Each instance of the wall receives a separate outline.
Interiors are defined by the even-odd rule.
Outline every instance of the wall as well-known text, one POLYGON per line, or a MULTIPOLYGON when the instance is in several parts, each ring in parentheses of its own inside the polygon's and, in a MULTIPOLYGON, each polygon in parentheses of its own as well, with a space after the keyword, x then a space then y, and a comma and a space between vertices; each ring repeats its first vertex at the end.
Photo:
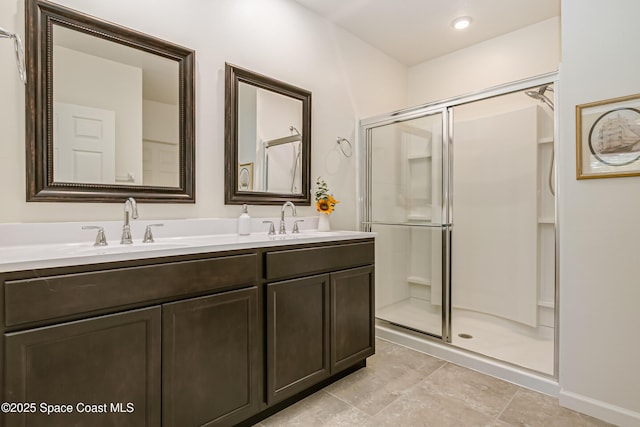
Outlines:
POLYGON ((590 0, 562 0, 562 52, 549 47, 560 46, 556 20, 550 20, 419 65, 409 70, 408 98, 411 105, 459 95, 483 88, 554 70, 562 57, 560 83, 556 89, 559 132, 559 151, 556 156, 558 176, 558 204, 560 239, 560 310, 559 376, 561 405, 583 412, 622 426, 640 426, 640 370, 637 363, 640 350, 637 327, 640 323, 640 288, 637 271, 638 255, 640 200, 638 196, 639 177, 577 181, 575 177, 575 105, 640 92, 637 72, 640 68, 640 58, 633 54, 640 30, 635 21, 640 14, 640 3, 635 0, 615 0, 609 3, 590 0), (516 36, 527 48, 514 50, 510 36, 516 36))
MULTIPOLYGON (((337 28, 291 0, 187 0, 140 1, 60 0, 61 4, 196 50, 196 147, 197 153, 196 204, 143 204, 140 208, 141 218, 237 217, 240 212, 239 206, 224 206, 224 63, 229 62, 312 91, 312 183, 321 174, 341 202, 331 218, 334 227, 352 229, 356 227, 356 155, 346 159, 337 149, 336 136, 346 137, 355 144, 355 128, 357 119, 401 108, 406 105, 406 68, 353 36, 337 28)), ((12 43, 0 40, 0 92, 3 96, 0 112, 0 192, 3 199, 0 222, 66 221, 83 220, 114 220, 122 217, 122 206, 118 204, 83 204, 25 203, 24 90, 16 73, 12 43)), ((0 4, 1 26, 24 35, 24 0, 3 0, 0 4)), ((250 213, 254 216, 274 216, 279 208, 251 206, 250 213)), ((298 209, 298 215, 314 214, 314 207, 298 209)))
POLYGON ((507 34, 411 67, 408 73, 408 105, 417 105, 465 94, 501 84, 557 70, 560 58, 559 18, 555 17, 507 34))
POLYGON ((239 113, 238 128, 238 164, 254 163, 254 172, 257 166, 256 163, 256 152, 258 147, 257 140, 257 88, 247 84, 238 84, 238 109, 239 113))
POLYGON ((155 101, 143 99, 142 105, 143 125, 143 139, 148 140, 157 141, 176 145, 179 140, 179 121, 177 118, 179 114, 179 108, 177 104, 173 105, 155 101))
POLYGON ((560 258, 560 365, 561 403, 623 426, 640 426, 640 341, 638 327, 640 323, 640 282, 638 274, 640 231, 637 220, 640 216, 640 177, 608 179, 575 180, 575 105, 622 96, 640 93, 640 57, 636 54, 640 28, 636 23, 640 12, 640 3, 636 0, 615 0, 604 2, 593 0, 562 0, 562 64, 559 89, 560 150, 559 155, 560 258))

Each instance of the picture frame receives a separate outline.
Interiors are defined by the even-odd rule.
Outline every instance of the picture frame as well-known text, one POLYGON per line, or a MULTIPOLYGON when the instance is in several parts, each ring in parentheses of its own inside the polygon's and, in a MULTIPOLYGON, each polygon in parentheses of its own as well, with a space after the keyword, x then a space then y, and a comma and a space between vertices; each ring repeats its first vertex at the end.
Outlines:
POLYGON ((238 183, 238 191, 253 191, 253 185, 254 163, 252 162, 249 163, 239 164, 237 181, 238 183))
POLYGON ((580 105, 576 105, 576 179, 612 178, 617 177, 640 176, 640 94, 634 94, 580 105))

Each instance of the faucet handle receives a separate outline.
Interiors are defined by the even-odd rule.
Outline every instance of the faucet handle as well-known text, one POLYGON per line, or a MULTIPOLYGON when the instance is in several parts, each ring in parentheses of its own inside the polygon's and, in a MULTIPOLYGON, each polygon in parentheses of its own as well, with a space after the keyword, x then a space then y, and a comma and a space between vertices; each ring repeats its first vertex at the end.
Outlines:
POLYGON ((143 242, 144 243, 153 243, 154 241, 153 235, 151 229, 151 227, 162 227, 165 225, 161 223, 156 223, 158 224, 150 224, 146 226, 143 242))
POLYGON ((82 228, 83 230, 92 229, 96 229, 98 230, 94 245, 95 246, 106 246, 108 245, 103 227, 99 226, 83 226, 82 228))
POLYGON ((270 224, 268 232, 268 235, 276 235, 275 228, 273 221, 265 220, 267 221, 263 221, 263 223, 268 224, 266 223, 270 224))
POLYGON ((304 222, 304 220, 295 220, 294 223, 293 227, 292 234, 299 234, 299 228, 298 223, 300 222, 304 222))

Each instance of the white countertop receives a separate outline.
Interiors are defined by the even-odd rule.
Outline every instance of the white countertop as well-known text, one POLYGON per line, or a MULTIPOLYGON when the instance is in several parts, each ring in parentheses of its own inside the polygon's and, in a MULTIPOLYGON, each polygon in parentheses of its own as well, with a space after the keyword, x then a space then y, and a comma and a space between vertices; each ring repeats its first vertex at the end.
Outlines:
MULTIPOLYGON (((130 245, 121 245, 119 239, 111 240, 118 234, 112 232, 116 225, 108 222, 88 224, 104 226, 107 232, 108 246, 94 247, 95 230, 81 230, 81 223, 19 224, 2 224, 0 230, 0 252, 0 272, 6 272, 46 268, 181 255, 278 246, 294 244, 326 242, 375 237, 375 233, 352 231, 337 231, 319 232, 312 228, 301 227, 301 234, 292 234, 268 236, 266 230, 254 231, 262 228, 262 218, 253 220, 252 233, 246 236, 240 236, 230 230, 237 226, 236 220, 231 219, 151 221, 145 223, 131 224, 135 242, 130 245), (141 243, 141 237, 146 223, 165 223, 165 227, 154 229, 155 243, 141 243)), ((312 219, 307 220, 307 227, 316 226, 312 219)))

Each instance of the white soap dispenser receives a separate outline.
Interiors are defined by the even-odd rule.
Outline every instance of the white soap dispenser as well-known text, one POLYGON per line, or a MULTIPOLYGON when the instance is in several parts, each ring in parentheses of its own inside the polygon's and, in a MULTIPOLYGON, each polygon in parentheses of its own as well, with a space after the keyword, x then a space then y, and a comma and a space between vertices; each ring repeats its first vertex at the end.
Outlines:
POLYGON ((248 206, 244 203, 242 209, 242 213, 238 219, 238 235, 249 235, 251 232, 251 218, 248 212, 248 206))

